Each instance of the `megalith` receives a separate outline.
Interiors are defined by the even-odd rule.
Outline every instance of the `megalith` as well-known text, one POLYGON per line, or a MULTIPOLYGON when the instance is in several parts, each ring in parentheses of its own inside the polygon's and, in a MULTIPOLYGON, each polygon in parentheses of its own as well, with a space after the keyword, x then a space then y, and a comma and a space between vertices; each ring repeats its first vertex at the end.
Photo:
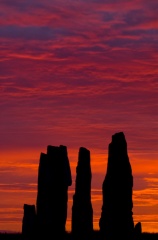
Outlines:
POLYGON ((103 182, 102 189, 103 199, 102 210, 100 219, 99 223, 100 231, 101 235, 107 240, 123 239, 127 239, 129 240, 133 239, 134 227, 132 207, 133 208, 132 194, 133 188, 133 179, 131 166, 128 155, 127 150, 127 143, 123 132, 119 132, 111 136, 112 140, 110 144, 109 143, 108 156, 107 171, 103 182))
POLYGON ((76 177, 75 188, 75 192, 73 196, 72 215, 72 233, 74 237, 74 239, 86 239, 86 240, 90 239, 93 229, 93 211, 91 201, 91 177, 92 179, 90 160, 90 151, 84 147, 80 147, 78 157, 78 161, 76 169, 76 177))
POLYGON ((22 233, 23 239, 33 239, 35 237, 36 225, 36 218, 35 205, 24 204, 23 209, 24 210, 22 222, 22 233))
POLYGON ((65 230, 67 215, 68 191, 68 187, 72 184, 71 173, 67 150, 67 147, 62 145, 58 146, 54 146, 48 145, 47 148, 47 153, 41 153, 40 158, 38 173, 38 188, 36 205, 39 234, 47 235, 51 236, 57 233, 60 238, 65 232, 65 230))

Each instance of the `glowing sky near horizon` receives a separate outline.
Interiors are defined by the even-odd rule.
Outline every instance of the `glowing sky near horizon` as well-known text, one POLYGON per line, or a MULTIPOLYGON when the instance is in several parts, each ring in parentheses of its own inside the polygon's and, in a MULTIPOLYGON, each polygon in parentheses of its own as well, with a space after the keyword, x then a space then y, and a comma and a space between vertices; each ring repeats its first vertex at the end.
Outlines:
POLYGON ((92 201, 94 213, 94 228, 98 230, 98 222, 100 217, 102 201, 101 187, 106 171, 108 145, 111 141, 111 137, 114 133, 123 131, 127 140, 129 156, 134 178, 133 197, 133 215, 135 223, 141 220, 143 231, 158 232, 158 115, 158 91, 157 87, 158 79, 158 0, 152 0, 85 0, 0 0, 0 7, 0 131, 1 135, 0 142, 0 230, 21 231, 24 203, 35 204, 37 192, 37 171, 41 152, 46 152, 47 145, 66 145, 68 149, 68 154, 73 176, 73 183, 69 190, 69 198, 67 227, 70 231, 71 219, 71 207, 75 181, 75 169, 77 162, 79 146, 83 146, 89 149, 91 153, 92 179, 92 201))

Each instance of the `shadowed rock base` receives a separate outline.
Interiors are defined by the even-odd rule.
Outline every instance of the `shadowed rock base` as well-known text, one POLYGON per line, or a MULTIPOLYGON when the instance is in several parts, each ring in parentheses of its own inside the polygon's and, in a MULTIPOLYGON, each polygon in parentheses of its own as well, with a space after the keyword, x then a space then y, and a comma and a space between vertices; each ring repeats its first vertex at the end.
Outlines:
POLYGON ((103 239, 110 240, 122 239, 131 240, 133 239, 134 229, 134 224, 132 214, 133 216, 132 210, 133 206, 132 197, 133 179, 131 167, 128 156, 127 151, 127 144, 123 132, 119 132, 112 136, 112 141, 109 145, 108 163, 107 168, 107 172, 102 186, 103 198, 103 202, 101 216, 99 224, 100 228, 100 232, 103 239))
POLYGON ((73 239, 78 240, 87 240, 91 239, 93 228, 93 211, 91 201, 91 177, 90 156, 90 151, 85 148, 81 147, 79 150, 78 163, 76 170, 76 178, 75 193, 73 197, 72 216, 72 233, 73 239))
POLYGON ((134 230, 134 240, 141 240, 142 238, 142 229, 141 222, 139 222, 135 225, 134 230))
POLYGON ((24 204, 23 209, 24 209, 24 213, 22 223, 22 233, 23 239, 34 239, 36 231, 36 220, 35 205, 32 205, 24 204))

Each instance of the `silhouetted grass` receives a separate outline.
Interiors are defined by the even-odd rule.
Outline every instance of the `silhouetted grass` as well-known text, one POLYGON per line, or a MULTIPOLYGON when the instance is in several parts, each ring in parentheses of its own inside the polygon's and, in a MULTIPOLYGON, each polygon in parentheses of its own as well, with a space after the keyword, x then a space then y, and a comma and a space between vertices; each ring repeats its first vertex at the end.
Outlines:
POLYGON ((142 240, 158 240, 158 233, 142 233, 142 240))
MULTIPOLYGON (((0 240, 24 240, 24 239, 21 233, 0 233, 0 240)), ((158 240, 158 233, 142 233, 142 236, 141 240, 158 240)), ((95 230, 93 233, 92 238, 92 240, 101 240, 100 236, 99 231, 95 230)), ((75 240, 72 237, 71 233, 66 233, 65 236, 65 240, 75 240)), ((33 239, 36 240, 36 239, 37 238, 33 239)))
POLYGON ((21 240, 22 238, 22 234, 20 233, 0 233, 0 240, 21 240))

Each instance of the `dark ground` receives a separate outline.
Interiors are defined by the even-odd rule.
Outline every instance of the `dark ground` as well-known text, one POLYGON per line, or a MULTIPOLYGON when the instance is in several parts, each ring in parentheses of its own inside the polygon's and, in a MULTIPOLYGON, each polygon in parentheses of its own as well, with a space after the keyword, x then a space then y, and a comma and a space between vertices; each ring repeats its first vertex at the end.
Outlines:
MULTIPOLYGON (((24 239, 21 233, 0 233, 0 240, 27 240, 26 238, 24 239)), ((158 233, 142 233, 142 237, 141 240, 158 240, 158 233)), ((94 231, 93 235, 92 240, 100 240, 99 233, 99 231, 94 231)), ((65 237, 65 240, 72 240, 72 237, 70 233, 67 233, 65 237)), ((56 239, 58 238, 53 238, 56 239)))

